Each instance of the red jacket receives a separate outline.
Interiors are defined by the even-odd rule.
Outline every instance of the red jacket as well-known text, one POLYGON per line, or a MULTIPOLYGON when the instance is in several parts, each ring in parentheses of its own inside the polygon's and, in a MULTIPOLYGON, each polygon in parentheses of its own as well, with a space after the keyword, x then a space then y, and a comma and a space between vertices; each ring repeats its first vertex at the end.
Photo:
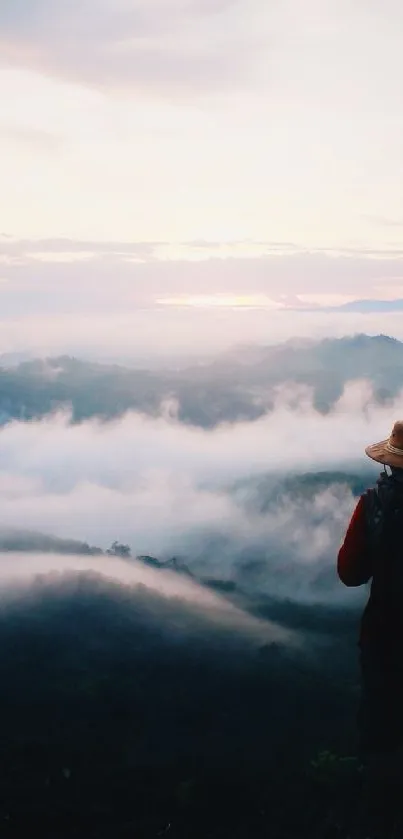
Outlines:
MULTIPOLYGON (((389 564, 387 556, 376 554, 376 585, 372 583, 370 596, 361 621, 360 646, 375 649, 381 652, 384 658, 401 650, 401 641, 403 633, 403 612, 398 592, 395 588, 396 582, 391 575, 393 565, 389 564)), ((369 530, 365 506, 365 496, 361 496, 350 521, 343 543, 338 554, 337 567, 339 577, 346 586, 353 587, 368 583, 374 572, 369 530)), ((384 546, 383 550, 389 550, 384 546)))
MULTIPOLYGON (((365 496, 362 495, 359 499, 349 524, 344 541, 338 553, 337 569, 340 580, 347 586, 356 587, 368 583, 372 576, 373 572, 368 542, 367 525, 365 511, 365 496)), ((371 598, 362 616, 360 636, 360 644, 370 641, 377 632, 377 623, 371 601, 371 598)))
POLYGON ((344 541, 339 551, 337 565, 338 574, 341 580, 346 586, 353 587, 362 585, 368 582, 372 575, 372 570, 369 555, 367 540, 367 532, 365 512, 365 497, 361 496, 354 511, 347 530, 344 541))

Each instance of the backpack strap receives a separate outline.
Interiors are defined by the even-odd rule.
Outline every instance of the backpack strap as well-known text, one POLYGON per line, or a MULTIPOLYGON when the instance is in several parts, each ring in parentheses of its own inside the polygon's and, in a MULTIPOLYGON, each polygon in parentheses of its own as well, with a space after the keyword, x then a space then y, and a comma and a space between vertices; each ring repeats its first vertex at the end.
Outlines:
POLYGON ((364 497, 364 503, 366 520, 366 524, 368 536, 368 541, 371 548, 378 544, 382 535, 384 520, 384 510, 377 486, 367 490, 364 497))
POLYGON ((403 486, 398 483, 391 474, 390 477, 386 472, 382 472, 376 483, 375 487, 368 489, 364 497, 366 520, 370 545, 375 548, 379 546, 386 518, 393 509, 403 508, 403 486))

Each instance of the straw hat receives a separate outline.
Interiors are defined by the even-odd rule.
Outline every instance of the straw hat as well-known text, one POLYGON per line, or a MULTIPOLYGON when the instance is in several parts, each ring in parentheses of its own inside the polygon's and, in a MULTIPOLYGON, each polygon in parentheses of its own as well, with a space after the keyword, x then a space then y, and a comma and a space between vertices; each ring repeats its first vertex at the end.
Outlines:
POLYGON ((403 421, 397 421, 394 425, 391 435, 387 440, 368 446, 365 450, 366 454, 373 460, 379 463, 393 467, 403 468, 403 421))

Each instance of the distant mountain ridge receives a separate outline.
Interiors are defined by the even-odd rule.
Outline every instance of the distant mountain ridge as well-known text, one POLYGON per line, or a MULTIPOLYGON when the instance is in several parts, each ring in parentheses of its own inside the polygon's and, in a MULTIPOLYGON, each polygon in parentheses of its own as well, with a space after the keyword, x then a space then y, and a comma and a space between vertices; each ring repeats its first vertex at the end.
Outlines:
POLYGON ((107 421, 133 410, 154 418, 164 412, 167 404, 173 407, 180 422, 205 428, 212 428, 223 422, 252 421, 271 411, 275 403, 277 388, 283 384, 307 385, 313 389, 315 407, 322 412, 328 411, 342 393, 347 380, 366 379, 372 384, 376 400, 381 402, 396 395, 403 387, 403 342, 386 335, 371 336, 358 334, 351 337, 318 341, 307 339, 294 339, 281 344, 240 346, 216 356, 213 360, 178 370, 136 369, 81 360, 70 356, 25 361, 13 367, 0 368, 0 426, 15 418, 23 421, 42 417, 61 408, 71 409, 73 422, 78 422, 94 417, 107 421))
POLYGON ((102 554, 102 550, 79 540, 68 539, 46 534, 36 531, 12 528, 0 528, 0 552, 16 552, 69 554, 73 555, 94 556, 102 554))
POLYGON ((332 305, 320 305, 312 303, 308 304, 302 302, 291 305, 285 307, 286 310, 303 313, 304 312, 311 312, 324 313, 328 312, 337 313, 352 313, 363 314, 390 313, 403 311, 403 298, 389 299, 358 298, 342 304, 332 305))
POLYGON ((398 312, 403 311, 403 299, 383 300, 359 299, 336 307, 332 307, 332 311, 344 312, 369 313, 398 312))

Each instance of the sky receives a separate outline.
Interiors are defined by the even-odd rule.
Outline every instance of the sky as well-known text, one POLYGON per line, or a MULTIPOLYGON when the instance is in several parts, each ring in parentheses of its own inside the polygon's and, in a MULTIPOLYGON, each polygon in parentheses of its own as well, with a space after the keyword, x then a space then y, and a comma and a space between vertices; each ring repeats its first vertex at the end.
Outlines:
POLYGON ((0 296, 2 317, 84 312, 93 307, 125 311, 145 306, 275 307, 342 302, 357 297, 403 297, 403 216, 401 211, 403 126, 400 83, 403 67, 403 11, 398 0, 287 0, 270 3, 258 0, 61 0, 2 0, 0 7, 0 296))

